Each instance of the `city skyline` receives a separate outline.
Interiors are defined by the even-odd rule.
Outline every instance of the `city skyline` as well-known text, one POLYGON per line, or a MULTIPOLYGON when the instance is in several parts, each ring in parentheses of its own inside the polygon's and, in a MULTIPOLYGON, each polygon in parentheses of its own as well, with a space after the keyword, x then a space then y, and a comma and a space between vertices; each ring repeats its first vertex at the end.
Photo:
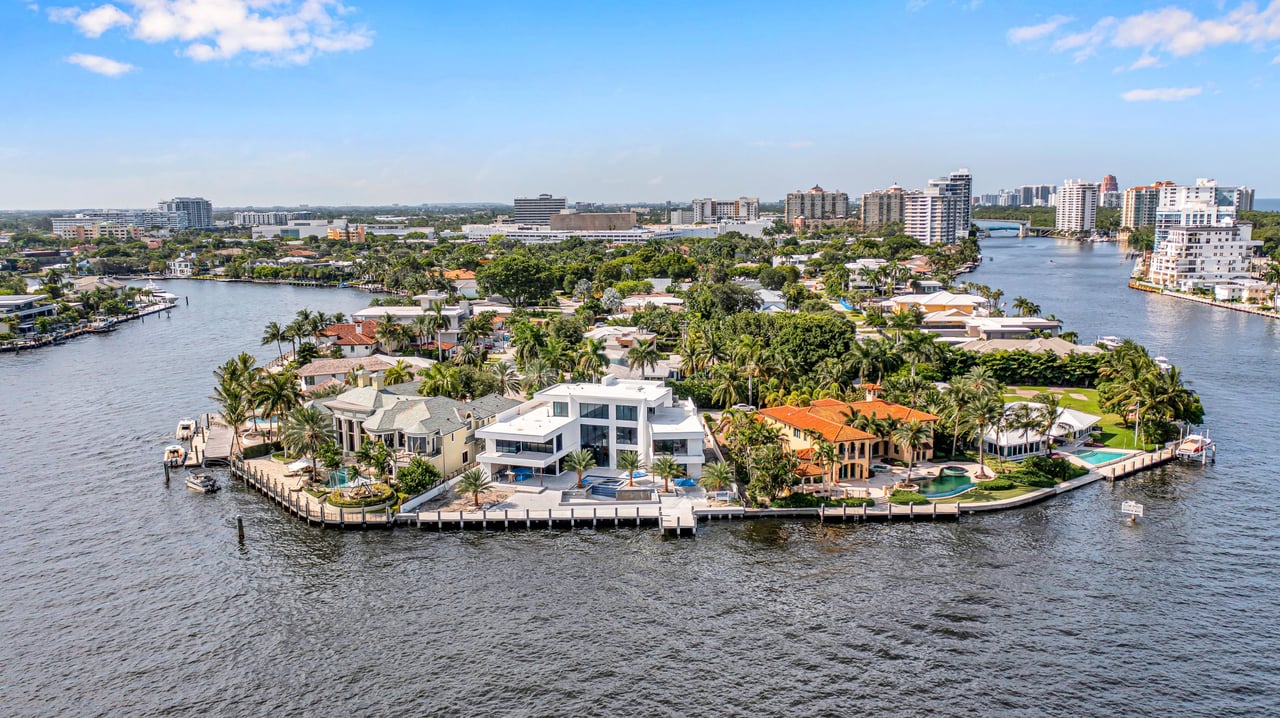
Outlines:
POLYGON ((1280 196, 1280 184, 1267 165, 1280 147, 1269 126, 1280 65, 1280 0, 1255 5, 1184 1, 1154 10, 1142 3, 1074 3, 1068 17, 1048 3, 882 2, 856 8, 818 1, 805 17, 780 16, 763 3, 736 3, 713 23, 687 23, 680 4, 656 1, 637 10, 566 3, 535 9, 501 1, 481 18, 463 7, 431 8, 393 2, 345 7, 332 1, 284 2, 250 11, 246 2, 154 1, 58 7, 15 1, 0 5, 0 20, 19 31, 3 51, 4 81, 13 96, 33 99, 4 118, 0 160, 21 170, 0 176, 0 209, 145 207, 161 196, 204 196, 220 207, 502 202, 546 192, 574 201, 629 202, 674 198, 758 196, 769 202, 817 184, 855 196, 895 184, 914 189, 954 167, 969 167, 978 191, 1115 174, 1122 189, 1166 179, 1186 184, 1201 176, 1257 188, 1258 197, 1280 196), (1225 119, 1247 151, 1225 152, 1220 144, 1185 142, 1187 135, 1225 119), (735 77, 746 82, 705 87, 703 77, 735 77), (761 51, 775 37, 794 44, 785 52, 761 51), (1175 161, 1157 148, 1181 142, 1175 161), (821 14, 850 22, 812 23, 821 14), (801 65, 823 76, 805 80, 801 65))

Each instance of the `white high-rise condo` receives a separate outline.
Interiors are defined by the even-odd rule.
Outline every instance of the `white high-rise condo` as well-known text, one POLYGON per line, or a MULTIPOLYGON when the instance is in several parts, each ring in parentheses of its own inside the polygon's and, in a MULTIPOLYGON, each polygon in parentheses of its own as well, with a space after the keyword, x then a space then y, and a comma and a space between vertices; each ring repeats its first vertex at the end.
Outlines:
POLYGON ((159 202, 159 210, 166 212, 186 212, 188 229, 201 229, 215 227, 211 202, 203 198, 197 197, 176 197, 168 201, 159 202))
POLYGON ((971 224, 972 200, 972 177, 967 169, 961 169, 946 176, 930 180, 923 191, 904 193, 904 233, 928 244, 949 244, 962 240, 968 236, 971 224))
POLYGON ((1239 211, 1251 211, 1253 203, 1253 190, 1242 186, 1219 186, 1214 179, 1199 178, 1194 185, 1176 185, 1166 182, 1160 189, 1160 196, 1155 218, 1154 247, 1158 250, 1173 227, 1221 226, 1228 221, 1234 223, 1239 211))
POLYGON ((1067 179, 1059 189, 1057 195, 1057 207, 1055 221, 1055 228, 1060 231, 1069 232, 1087 232, 1096 228, 1097 211, 1099 199, 1099 184, 1079 179, 1067 179))

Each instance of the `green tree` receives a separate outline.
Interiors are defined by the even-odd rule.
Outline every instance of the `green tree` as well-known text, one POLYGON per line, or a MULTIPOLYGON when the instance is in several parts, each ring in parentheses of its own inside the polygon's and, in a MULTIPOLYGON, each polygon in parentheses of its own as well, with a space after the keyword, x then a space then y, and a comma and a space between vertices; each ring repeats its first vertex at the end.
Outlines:
POLYGON ((278 351, 278 356, 283 357, 282 342, 288 340, 285 330, 278 322, 272 321, 265 326, 263 335, 261 341, 261 346, 267 346, 273 343, 276 344, 278 351))
POLYGON ((918 421, 912 420, 899 425, 891 434, 892 440, 902 448, 907 456, 907 482, 911 480, 915 457, 920 447, 932 438, 932 431, 928 426, 918 421))
POLYGON ((500 295, 508 299, 514 307, 522 307, 551 298, 556 286, 554 271, 548 263, 536 258, 528 250, 519 250, 498 257, 477 271, 477 282, 486 293, 500 295))
POLYGON ((718 462, 704 466, 699 482, 700 486, 708 492, 715 492, 727 489, 734 479, 733 472, 727 464, 722 462, 718 462))
POLYGON ((455 486, 459 493, 471 495, 474 505, 477 509, 481 507, 480 495, 486 492, 492 487, 492 483, 488 476, 480 468, 473 468, 462 474, 455 486))
POLYGON ((577 478, 577 488, 583 488, 583 479, 585 472, 595 468, 596 464, 593 453, 585 449, 580 450, 568 453, 564 458, 562 464, 565 469, 576 472, 577 478))
POLYGON ((402 359, 398 359, 396 363, 387 369, 385 373, 385 383, 389 386, 407 382, 412 380, 414 373, 413 368, 402 359))
POLYGON ((679 476, 682 472, 681 468, 672 456, 661 456, 654 460, 652 467, 655 474, 661 477, 664 481, 664 493, 670 493, 670 479, 674 477, 679 476))
POLYGON ((333 442, 332 420, 315 408, 298 406, 288 413, 282 428, 281 437, 286 450, 293 455, 300 455, 309 460, 313 478, 314 474, 315 457, 322 447, 333 442))
POLYGON ((441 478, 441 473, 433 463, 421 457, 413 457, 407 465, 397 470, 397 479, 403 492, 411 496, 415 496, 424 493, 438 484, 441 478))
POLYGON ((287 414, 300 404, 302 398, 296 375, 288 370, 279 372, 262 374, 253 385, 252 400, 263 416, 268 418, 278 425, 280 418, 287 414))
POLYGON ((638 453, 634 451, 622 451, 618 453, 616 462, 619 469, 627 472, 628 478, 628 487, 634 487, 634 481, 635 473, 644 470, 645 466, 638 453))

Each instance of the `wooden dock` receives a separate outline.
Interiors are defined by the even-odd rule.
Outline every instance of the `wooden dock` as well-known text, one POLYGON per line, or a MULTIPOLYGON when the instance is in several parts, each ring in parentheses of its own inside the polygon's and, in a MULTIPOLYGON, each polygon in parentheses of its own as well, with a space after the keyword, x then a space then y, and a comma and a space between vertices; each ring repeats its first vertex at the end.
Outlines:
POLYGON ((247 486, 255 489, 291 514, 311 525, 329 528, 366 530, 370 528, 390 529, 394 527, 397 518, 390 511, 390 506, 384 507, 340 508, 331 506, 303 491, 296 491, 278 480, 254 470, 237 459, 230 462, 232 476, 245 482, 247 486))
POLYGON ((197 429, 190 442, 190 448, 184 466, 188 468, 230 464, 232 459, 233 431, 230 427, 216 422, 217 417, 213 415, 203 415, 197 423, 197 429))
POLYGON ((1131 459, 1098 469, 1098 473, 1111 480, 1123 478, 1174 461, 1176 457, 1176 446, 1168 446, 1154 453, 1143 453, 1131 459))
POLYGON ((439 531, 449 530, 490 529, 579 528, 609 526, 637 526, 661 524, 665 519, 661 507, 656 504, 626 506, 571 506, 536 510, 528 509, 512 509, 465 511, 422 511, 398 514, 396 518, 397 522, 424 530, 433 529, 439 531))

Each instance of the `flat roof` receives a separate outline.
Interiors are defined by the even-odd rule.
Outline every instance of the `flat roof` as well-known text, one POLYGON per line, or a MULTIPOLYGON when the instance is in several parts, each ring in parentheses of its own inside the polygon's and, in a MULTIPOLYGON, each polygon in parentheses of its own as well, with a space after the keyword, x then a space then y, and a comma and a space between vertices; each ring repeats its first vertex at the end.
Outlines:
POLYGON ((0 304, 5 305, 17 305, 45 298, 49 295, 41 294, 25 294, 23 295, 8 295, 0 296, 0 304))
POLYGON ((545 404, 505 420, 500 418, 492 424, 476 430, 476 435, 482 438, 497 438, 507 436, 544 439, 574 422, 574 417, 553 417, 550 404, 545 404))
POLYGON ((599 399, 607 401, 614 400, 638 400, 655 401, 664 398, 670 390, 662 382, 641 380, 618 380, 610 384, 594 383, 564 383, 552 386, 539 392, 537 396, 574 398, 581 400, 599 399))

